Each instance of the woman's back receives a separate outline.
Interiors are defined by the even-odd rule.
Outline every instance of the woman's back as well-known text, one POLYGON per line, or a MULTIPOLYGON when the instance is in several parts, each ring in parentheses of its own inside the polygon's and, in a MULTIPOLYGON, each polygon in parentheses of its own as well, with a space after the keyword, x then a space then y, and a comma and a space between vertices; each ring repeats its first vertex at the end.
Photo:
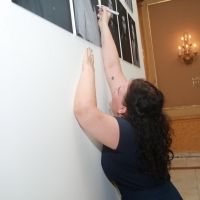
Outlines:
POLYGON ((137 153, 139 150, 138 143, 133 126, 126 120, 122 118, 115 118, 118 122, 120 129, 120 138, 118 146, 116 150, 113 150, 103 145, 102 156, 102 166, 106 175, 110 178, 114 180, 118 184, 128 189, 133 190, 141 190, 153 188, 158 186, 164 183, 170 179, 167 169, 165 174, 162 178, 158 180, 152 177, 149 171, 140 172, 138 166, 138 162, 137 153))
MULTIPOLYGON (((170 178, 167 168, 166 169, 166 173, 161 178, 157 179, 152 176, 148 170, 141 172, 138 167, 138 162, 137 153, 139 150, 138 142, 135 134, 134 127, 126 120, 122 118, 115 118, 118 122, 120 130, 120 138, 118 146, 116 150, 113 150, 103 145, 102 156, 102 166, 105 173, 107 177, 115 182, 121 194, 124 199, 132 199, 132 196, 139 197, 135 199, 140 199, 140 194, 142 200, 144 200, 145 195, 150 196, 155 200, 155 193, 158 198, 163 198, 170 194, 168 189, 174 186, 171 185, 170 178), (166 194, 158 191, 168 191, 166 194), (130 196, 130 198, 127 197, 130 196)), ((175 188, 174 188, 177 199, 182 199, 177 197, 180 196, 175 188)))

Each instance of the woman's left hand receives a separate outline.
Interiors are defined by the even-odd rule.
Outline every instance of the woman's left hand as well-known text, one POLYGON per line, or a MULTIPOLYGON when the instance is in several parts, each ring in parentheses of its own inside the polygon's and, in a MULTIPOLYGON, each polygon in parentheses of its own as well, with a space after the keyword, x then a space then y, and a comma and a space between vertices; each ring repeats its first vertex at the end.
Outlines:
POLYGON ((92 50, 93 49, 87 48, 85 51, 82 63, 82 68, 83 70, 88 69, 93 69, 94 71, 94 58, 92 50))

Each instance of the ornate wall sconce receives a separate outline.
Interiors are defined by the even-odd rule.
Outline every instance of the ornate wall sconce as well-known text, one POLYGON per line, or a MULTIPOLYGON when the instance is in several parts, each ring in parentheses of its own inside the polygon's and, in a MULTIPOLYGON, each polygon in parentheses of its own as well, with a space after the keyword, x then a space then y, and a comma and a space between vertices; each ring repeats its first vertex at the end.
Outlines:
POLYGON ((182 56, 183 61, 187 64, 191 64, 193 61, 194 56, 198 55, 197 54, 197 49, 196 44, 192 45, 191 35, 186 33, 185 33, 183 37, 181 37, 182 44, 183 45, 178 47, 178 54, 181 59, 182 56))

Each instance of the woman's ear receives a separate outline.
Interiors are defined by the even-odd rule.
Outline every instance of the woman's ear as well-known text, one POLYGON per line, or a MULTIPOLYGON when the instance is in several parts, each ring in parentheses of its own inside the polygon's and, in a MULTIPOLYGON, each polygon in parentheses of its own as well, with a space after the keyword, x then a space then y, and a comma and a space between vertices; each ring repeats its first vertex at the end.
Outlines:
POLYGON ((119 108, 118 113, 118 114, 122 115, 126 113, 127 111, 127 110, 126 106, 121 105, 123 106, 119 108))

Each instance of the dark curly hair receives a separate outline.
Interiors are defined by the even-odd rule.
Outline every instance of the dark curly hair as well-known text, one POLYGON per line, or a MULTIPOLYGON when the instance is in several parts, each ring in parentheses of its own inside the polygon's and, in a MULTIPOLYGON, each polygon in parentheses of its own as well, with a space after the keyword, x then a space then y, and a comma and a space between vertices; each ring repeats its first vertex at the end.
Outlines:
POLYGON ((135 131, 139 146, 139 150, 136 154, 138 161, 137 165, 138 165, 139 170, 143 172, 148 170, 154 178, 162 178, 170 166, 174 155, 170 148, 172 142, 171 135, 174 133, 170 126, 170 121, 167 115, 166 116, 163 112, 164 97, 161 91, 160 91, 153 85, 147 81, 140 79, 135 79, 130 82, 128 90, 123 103, 127 108, 127 112, 122 116, 126 119, 134 126, 135 131))

